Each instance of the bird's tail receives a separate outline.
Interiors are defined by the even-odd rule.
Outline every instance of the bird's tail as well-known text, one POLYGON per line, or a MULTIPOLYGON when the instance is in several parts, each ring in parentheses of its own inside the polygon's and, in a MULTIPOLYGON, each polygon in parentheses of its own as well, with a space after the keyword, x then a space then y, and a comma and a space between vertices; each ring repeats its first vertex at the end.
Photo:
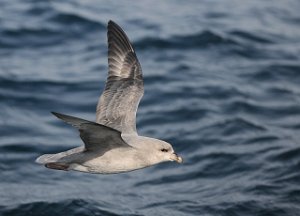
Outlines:
POLYGON ((64 170, 68 170, 69 169, 69 165, 65 163, 58 162, 58 161, 62 156, 59 154, 44 154, 36 159, 36 163, 42 164, 46 166, 45 167, 52 169, 64 170))
POLYGON ((46 154, 39 156, 35 161, 36 163, 41 164, 45 164, 51 162, 56 162, 58 158, 57 159, 56 154, 46 154))

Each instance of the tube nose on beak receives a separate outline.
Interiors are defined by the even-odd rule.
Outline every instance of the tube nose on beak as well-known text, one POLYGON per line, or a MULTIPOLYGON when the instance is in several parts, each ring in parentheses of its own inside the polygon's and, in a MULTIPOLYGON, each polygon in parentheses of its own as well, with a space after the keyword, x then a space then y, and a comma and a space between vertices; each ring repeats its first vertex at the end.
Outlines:
POLYGON ((182 163, 183 161, 182 157, 178 156, 176 153, 172 153, 174 154, 174 161, 179 162, 177 163, 182 163))

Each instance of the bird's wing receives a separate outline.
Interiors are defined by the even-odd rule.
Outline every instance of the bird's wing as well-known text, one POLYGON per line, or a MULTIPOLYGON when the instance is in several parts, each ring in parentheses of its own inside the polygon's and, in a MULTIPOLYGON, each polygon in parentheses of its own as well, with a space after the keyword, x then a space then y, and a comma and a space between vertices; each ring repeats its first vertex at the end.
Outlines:
POLYGON ((85 149, 87 150, 104 152, 115 148, 130 147, 122 138, 120 132, 116 130, 100 124, 75 117, 58 113, 52 112, 54 115, 69 124, 70 124, 79 130, 81 139, 82 139, 85 145, 85 149))
POLYGON ((108 26, 108 61, 109 69, 105 89, 100 98, 97 106, 96 121, 98 123, 115 129, 124 133, 136 133, 136 113, 140 100, 142 97, 144 92, 143 83, 142 70, 135 52, 128 38, 122 29, 112 21, 109 21, 108 26))

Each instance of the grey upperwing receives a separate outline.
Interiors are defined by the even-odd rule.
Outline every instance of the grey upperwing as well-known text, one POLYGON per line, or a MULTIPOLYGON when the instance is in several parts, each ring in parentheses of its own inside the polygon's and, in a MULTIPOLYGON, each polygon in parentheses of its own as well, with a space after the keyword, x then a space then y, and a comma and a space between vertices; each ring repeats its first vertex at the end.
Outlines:
POLYGON ((85 145, 85 150, 98 151, 104 152, 115 148, 126 147, 132 147, 126 143, 122 138, 120 132, 114 129, 100 124, 75 117, 54 112, 52 112, 54 115, 69 124, 70 124, 79 130, 81 139, 82 139, 85 145))
POLYGON ((96 122, 115 129, 123 133, 136 133, 136 113, 140 100, 142 97, 144 92, 143 83, 142 70, 135 52, 128 38, 122 29, 117 24, 112 21, 109 21, 108 26, 108 59, 109 69, 105 89, 100 98, 97 107, 96 118, 96 122))

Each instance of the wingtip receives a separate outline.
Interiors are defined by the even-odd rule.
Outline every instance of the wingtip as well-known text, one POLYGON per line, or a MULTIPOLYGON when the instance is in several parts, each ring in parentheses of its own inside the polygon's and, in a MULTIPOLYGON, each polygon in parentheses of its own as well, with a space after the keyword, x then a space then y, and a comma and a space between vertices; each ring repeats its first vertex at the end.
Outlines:
POLYGON ((108 25, 114 24, 116 23, 112 20, 109 20, 108 23, 108 25))
POLYGON ((51 111, 52 114, 59 119, 64 120, 62 121, 67 121, 65 119, 73 116, 70 116, 63 114, 51 111))
POLYGON ((108 29, 112 28, 110 27, 115 27, 120 28, 120 27, 117 23, 112 20, 109 20, 107 26, 108 29))
POLYGON ((61 114, 53 111, 51 111, 52 114, 58 118, 60 118, 61 114))
MULTIPOLYGON (((123 46, 124 52, 130 51, 134 53, 135 53, 133 46, 124 30, 116 23, 114 21, 110 20, 108 22, 107 28, 108 44, 118 41, 117 42, 122 45, 117 45, 119 46, 123 46)), ((122 48, 121 49, 122 51, 122 48)))

